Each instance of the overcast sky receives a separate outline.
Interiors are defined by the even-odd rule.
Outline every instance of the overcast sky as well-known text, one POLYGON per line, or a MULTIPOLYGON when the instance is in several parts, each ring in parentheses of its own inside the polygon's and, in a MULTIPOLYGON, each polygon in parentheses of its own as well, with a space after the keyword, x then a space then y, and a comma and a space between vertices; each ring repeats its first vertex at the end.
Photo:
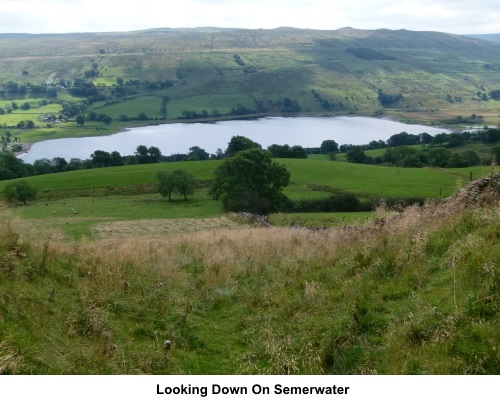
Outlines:
POLYGON ((498 0, 413 0, 399 2, 394 0, 203 0, 142 0, 138 1, 122 0, 0 0, 0 33, 54 33, 127 31, 150 28, 169 27, 198 27, 273 28, 284 26, 303 28, 332 30, 348 26, 361 29, 376 29, 380 28, 446 32, 458 34, 491 33, 500 33, 500 9, 498 0))

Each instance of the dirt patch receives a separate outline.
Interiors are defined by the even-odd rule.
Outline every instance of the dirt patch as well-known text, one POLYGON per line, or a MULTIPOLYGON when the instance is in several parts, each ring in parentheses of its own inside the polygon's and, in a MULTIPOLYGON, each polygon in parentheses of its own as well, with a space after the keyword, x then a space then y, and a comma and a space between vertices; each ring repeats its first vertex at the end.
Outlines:
POLYGON ((116 221, 97 224, 91 228, 92 233, 99 239, 145 236, 149 236, 153 237, 175 235, 211 230, 240 228, 245 227, 224 217, 219 218, 211 218, 201 219, 195 218, 163 219, 135 220, 127 221, 116 221))

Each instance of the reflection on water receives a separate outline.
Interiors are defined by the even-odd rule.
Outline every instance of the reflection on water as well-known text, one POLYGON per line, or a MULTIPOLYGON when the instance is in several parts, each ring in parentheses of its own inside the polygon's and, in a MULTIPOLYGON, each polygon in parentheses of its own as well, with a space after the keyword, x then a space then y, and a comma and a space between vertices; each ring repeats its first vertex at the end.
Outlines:
POLYGON ((213 154, 218 148, 225 150, 232 136, 239 135, 247 137, 267 148, 272 144, 299 145, 305 147, 319 147, 324 140, 333 139, 339 144, 366 144, 373 140, 387 140, 390 136, 404 131, 410 134, 418 134, 426 132, 432 135, 449 131, 438 128, 419 125, 409 125, 389 120, 363 117, 302 117, 292 118, 275 117, 250 120, 223 121, 215 123, 181 123, 133 128, 115 135, 80 138, 70 138, 45 141, 34 144, 30 152, 21 157, 27 164, 41 158, 63 157, 68 160, 72 158, 88 159, 95 150, 118 151, 122 155, 133 155, 138 145, 157 146, 164 155, 179 153, 188 153, 191 146, 198 146, 213 154))

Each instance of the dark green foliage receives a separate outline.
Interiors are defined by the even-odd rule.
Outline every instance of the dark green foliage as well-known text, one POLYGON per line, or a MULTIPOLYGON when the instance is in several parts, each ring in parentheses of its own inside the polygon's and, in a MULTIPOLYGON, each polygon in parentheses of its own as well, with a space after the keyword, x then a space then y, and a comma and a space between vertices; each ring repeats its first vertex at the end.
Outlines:
POLYGON ((99 95, 99 91, 91 81, 83 80, 85 79, 75 78, 72 86, 69 90, 70 94, 76 97, 86 97, 97 96, 99 95))
POLYGON ((489 94, 491 98, 497 101, 499 101, 500 99, 500 90, 494 90, 489 93, 489 94))
POLYGON ((83 126, 85 122, 85 118, 84 115, 80 114, 76 117, 76 123, 80 125, 81 126, 83 126))
POLYGON ((94 167, 103 167, 110 166, 111 162, 111 154, 108 152, 100 150, 96 150, 91 156, 94 167))
POLYGON ((161 152, 158 147, 153 146, 148 148, 144 145, 139 145, 136 149, 135 155, 137 160, 137 163, 141 164, 152 163, 159 163, 161 156, 161 152))
POLYGON ((406 132, 401 132, 401 133, 393 135, 386 142, 388 147, 393 147, 405 145, 418 145, 420 142, 421 138, 419 135, 415 135, 409 134, 406 132))
POLYGON ((363 150, 360 146, 353 146, 346 154, 346 159, 348 162, 355 163, 365 163, 366 157, 366 156, 363 150))
POLYGON ((394 60, 395 58, 391 56, 386 55, 373 49, 367 48, 347 48, 346 51, 358 57, 359 58, 366 60, 394 60))
POLYGON ((19 180, 6 185, 3 191, 3 195, 7 201, 11 201, 16 200, 22 202, 26 205, 28 200, 32 200, 36 199, 37 194, 37 190, 33 187, 25 180, 19 180))
POLYGON ((495 158, 497 165, 500 164, 500 145, 492 148, 492 152, 495 157, 495 158))
POLYGON ((306 159, 307 157, 306 151, 300 146, 296 145, 291 147, 287 144, 281 145, 274 144, 270 146, 269 145, 268 150, 271 154, 273 158, 295 158, 306 159))
POLYGON ((481 159, 479 155, 475 151, 471 150, 467 150, 461 153, 453 153, 449 158, 446 165, 448 167, 456 168, 463 167, 475 166, 481 164, 481 159))
POLYGON ((423 167, 427 161, 425 155, 413 148, 409 146, 398 146, 394 148, 388 148, 385 153, 382 159, 383 161, 399 167, 423 167))
POLYGON ((339 151, 338 144, 333 140, 325 140, 321 143, 320 150, 322 154, 327 154, 331 152, 337 152, 339 151))
POLYGON ((12 153, 6 152, 0 152, 0 180, 3 180, 28 176, 33 173, 33 169, 31 165, 25 163, 21 160, 15 157, 12 153))
POLYGON ((381 105, 385 108, 398 106, 403 100, 404 98, 402 94, 394 94, 386 93, 380 89, 378 91, 378 99, 381 105))
POLYGON ((437 167, 444 167, 446 166, 448 161, 451 156, 451 152, 447 149, 443 147, 433 147, 435 148, 431 148, 427 154, 428 158, 428 162, 430 166, 437 167))
POLYGON ((162 171, 157 173, 156 177, 159 182, 158 191, 162 196, 167 197, 170 202, 172 193, 176 192, 183 196, 186 202, 188 195, 192 195, 197 182, 194 176, 190 173, 182 169, 178 169, 170 171, 162 171))
POLYGON ((228 144, 228 146, 225 152, 227 156, 233 156, 237 153, 241 151, 253 148, 262 148, 261 145, 243 136, 233 136, 228 144))
POLYGON ((215 179, 210 191, 213 198, 222 200, 224 207, 227 211, 246 211, 259 214, 266 214, 280 209, 286 198, 281 191, 289 184, 290 174, 285 167, 272 161, 270 153, 259 148, 251 148, 237 153, 234 157, 224 161, 217 169, 215 173, 215 179))
POLYGON ((206 160, 209 158, 209 154, 204 149, 197 146, 192 146, 194 147, 189 148, 189 152, 188 156, 189 160, 206 160))

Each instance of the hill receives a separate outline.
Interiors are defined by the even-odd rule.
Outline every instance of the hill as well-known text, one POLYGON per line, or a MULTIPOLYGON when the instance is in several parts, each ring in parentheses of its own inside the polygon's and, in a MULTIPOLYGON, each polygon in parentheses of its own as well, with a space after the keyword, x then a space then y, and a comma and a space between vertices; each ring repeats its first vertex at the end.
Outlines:
POLYGON ((478 39, 495 42, 500 42, 500 34, 469 34, 471 35, 467 35, 467 36, 478 39))
MULTIPOLYGON (((49 117, 63 110, 63 119, 93 112, 87 121, 106 122, 105 116, 112 118, 99 133, 136 122, 213 119, 264 114, 351 114, 368 115, 388 113, 400 119, 430 122, 449 121, 450 117, 476 115, 483 117, 475 123, 497 124, 500 101, 496 100, 500 84, 500 44, 468 37, 436 32, 343 29, 328 31, 287 28, 253 30, 212 28, 192 29, 169 29, 165 28, 130 32, 44 35, 0 34, 0 95, 5 100, 0 125, 14 127, 21 121, 33 121, 38 139, 45 139, 55 135, 62 125, 49 117), (66 104, 82 102, 77 109, 66 104), (16 110, 9 104, 16 102, 16 110), (48 103, 39 104, 44 98, 48 103)), ((96 134, 95 124, 91 124, 82 134, 96 134)), ((28 126, 27 136, 34 130, 28 126)))
POLYGON ((54 233, 29 237, 31 226, 13 216, 4 206, 0 212, 0 374, 496 374, 500 373, 499 344, 499 213, 500 179, 498 175, 473 182, 448 200, 395 212, 379 207, 376 220, 363 225, 324 230, 285 228, 241 228, 230 230, 209 230, 187 235, 151 238, 123 237, 67 244, 54 233))

